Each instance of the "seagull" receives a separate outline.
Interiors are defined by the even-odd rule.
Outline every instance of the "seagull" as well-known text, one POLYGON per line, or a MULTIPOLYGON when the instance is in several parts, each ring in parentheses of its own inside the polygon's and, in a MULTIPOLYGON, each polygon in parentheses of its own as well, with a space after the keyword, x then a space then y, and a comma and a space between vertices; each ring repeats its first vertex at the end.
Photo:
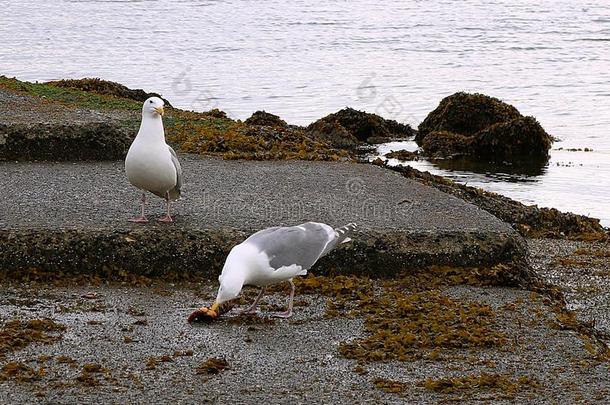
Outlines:
POLYGON ((354 223, 335 229, 324 223, 308 222, 300 225, 288 227, 271 227, 255 233, 231 250, 219 277, 220 285, 216 299, 211 308, 203 307, 189 315, 188 321, 208 320, 218 317, 218 308, 222 303, 236 299, 245 284, 260 287, 260 292, 253 303, 246 309, 240 312, 243 314, 256 313, 257 304, 263 295, 267 286, 285 281, 289 282, 291 287, 287 311, 270 315, 286 319, 291 316, 295 291, 293 277, 306 275, 308 270, 322 257, 326 255, 339 244, 351 241, 349 237, 356 228, 354 223))
POLYGON ((170 202, 178 199, 181 193, 182 179, 182 170, 175 151, 166 143, 162 119, 164 111, 164 101, 158 97, 150 97, 144 103, 142 109, 142 121, 137 135, 129 149, 125 161, 125 169, 127 177, 131 184, 142 190, 141 211, 141 216, 131 219, 130 222, 144 223, 148 222, 145 214, 146 190, 166 200, 167 210, 165 216, 158 220, 162 222, 173 222, 170 212, 170 202))

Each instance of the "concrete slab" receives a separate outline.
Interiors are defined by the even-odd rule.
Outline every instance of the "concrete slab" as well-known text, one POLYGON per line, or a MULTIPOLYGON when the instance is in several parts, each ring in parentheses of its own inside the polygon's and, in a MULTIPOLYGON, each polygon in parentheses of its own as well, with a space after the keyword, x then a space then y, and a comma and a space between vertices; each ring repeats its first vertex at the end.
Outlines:
POLYGON ((307 221, 327 222, 335 227, 356 221, 361 227, 352 245, 344 247, 325 260, 328 271, 347 269, 356 273, 377 272, 390 274, 402 268, 438 264, 463 265, 487 265, 523 256, 523 241, 509 226, 478 207, 382 168, 365 164, 294 161, 232 161, 183 155, 181 159, 185 176, 184 198, 174 205, 176 223, 166 225, 153 222, 163 213, 163 201, 149 194, 148 213, 152 223, 144 225, 130 224, 127 219, 137 214, 140 195, 126 180, 122 162, 39 163, 35 162, 1 163, 0 187, 5 191, 0 203, 0 268, 6 270, 33 267, 52 268, 60 265, 64 270, 93 271, 106 267, 121 267, 140 273, 155 273, 167 271, 218 271, 229 248, 252 232, 269 226, 298 224, 307 221))

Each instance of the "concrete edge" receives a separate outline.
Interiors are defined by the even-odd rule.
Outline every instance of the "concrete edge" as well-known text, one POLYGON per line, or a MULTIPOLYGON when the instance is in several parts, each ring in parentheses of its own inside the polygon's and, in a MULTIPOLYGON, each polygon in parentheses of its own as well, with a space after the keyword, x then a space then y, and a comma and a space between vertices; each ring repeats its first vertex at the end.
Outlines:
POLYGON ((0 123, 0 161, 30 161, 34 160, 53 161, 111 160, 123 159, 132 141, 132 129, 122 126, 117 123, 99 122, 69 124, 37 123, 32 125, 20 124, 8 124, 0 123))
MULTIPOLYGON (((150 227, 143 229, 121 230, 95 229, 76 229, 56 230, 34 229, 10 229, 0 230, 0 275, 4 276, 29 269, 72 274, 95 274, 103 277, 122 272, 145 276, 184 275, 188 274, 212 278, 219 274, 229 251, 234 245, 244 240, 251 232, 233 229, 201 230, 173 228, 169 230, 150 227)), ((457 267, 487 267, 506 262, 526 264, 526 242, 515 232, 493 232, 471 231, 449 232, 375 231, 361 230, 352 238, 353 242, 344 244, 316 264, 312 270, 317 274, 328 275, 347 274, 377 277, 391 277, 404 270, 419 269, 434 265, 457 267)), ((518 280, 514 284, 527 279, 527 266, 517 266, 519 274, 506 275, 508 279, 518 280)))

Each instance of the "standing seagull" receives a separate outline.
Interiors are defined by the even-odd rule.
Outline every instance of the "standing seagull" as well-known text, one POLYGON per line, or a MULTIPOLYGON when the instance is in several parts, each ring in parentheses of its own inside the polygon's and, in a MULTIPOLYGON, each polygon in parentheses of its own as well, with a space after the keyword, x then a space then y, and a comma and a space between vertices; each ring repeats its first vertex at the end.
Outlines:
POLYGON ((356 227, 354 223, 335 229, 323 223, 309 222, 297 226, 287 227, 274 227, 262 230, 252 235, 243 242, 232 249, 227 258, 219 279, 220 285, 216 300, 210 309, 203 307, 189 315, 188 321, 210 320, 218 317, 218 308, 220 304, 236 298, 245 284, 261 287, 261 291, 253 303, 241 313, 255 313, 257 304, 264 293, 266 286, 288 280, 291 286, 287 312, 272 314, 277 317, 286 318, 292 316, 292 311, 295 288, 292 278, 299 275, 305 275, 318 259, 324 256, 339 244, 349 242, 349 237, 356 227))
POLYGON ((146 190, 166 200, 167 206, 166 215, 158 220, 162 222, 173 222, 170 213, 170 202, 178 199, 181 193, 182 179, 182 170, 175 151, 166 143, 162 119, 164 111, 164 102, 158 97, 150 97, 144 103, 142 109, 142 120, 138 133, 127 154, 125 162, 125 169, 127 177, 131 184, 142 190, 141 216, 129 221, 143 223, 148 222, 145 213, 146 190))

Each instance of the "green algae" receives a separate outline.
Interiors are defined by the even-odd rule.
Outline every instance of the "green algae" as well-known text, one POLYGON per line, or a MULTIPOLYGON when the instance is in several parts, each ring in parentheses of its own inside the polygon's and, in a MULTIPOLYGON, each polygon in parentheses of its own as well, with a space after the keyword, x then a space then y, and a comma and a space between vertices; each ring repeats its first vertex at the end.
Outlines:
MULTIPOLYGON (((115 124, 101 123, 88 123, 78 126, 63 125, 43 126, 35 133, 40 133, 34 140, 20 135, 22 131, 17 127, 11 126, 9 141, 18 143, 6 154, 9 159, 69 159, 83 155, 80 159, 100 160, 122 158, 127 151, 132 137, 125 134, 125 129, 135 133, 137 129, 137 113, 141 108, 141 99, 157 93, 147 93, 142 90, 133 90, 119 84, 98 79, 63 80, 46 83, 31 83, 0 76, 0 88, 11 92, 35 97, 43 103, 60 105, 70 108, 134 112, 133 116, 117 115, 115 124), (72 148, 67 148, 62 141, 67 128, 72 130, 70 137, 72 148), (75 148, 83 153, 63 155, 61 151, 75 148), (102 139, 82 131, 104 132, 102 139), (108 145, 117 150, 105 151, 100 145, 108 145), (53 153, 47 152, 49 142, 58 146, 49 148, 53 153)), ((245 122, 228 118, 225 113, 217 109, 207 112, 196 112, 170 108, 164 121, 167 140, 181 152, 219 156, 228 159, 267 160, 281 160, 292 159, 337 161, 349 157, 348 151, 331 146, 328 142, 307 132, 305 128, 288 125, 278 117, 264 112, 258 112, 245 122)))

